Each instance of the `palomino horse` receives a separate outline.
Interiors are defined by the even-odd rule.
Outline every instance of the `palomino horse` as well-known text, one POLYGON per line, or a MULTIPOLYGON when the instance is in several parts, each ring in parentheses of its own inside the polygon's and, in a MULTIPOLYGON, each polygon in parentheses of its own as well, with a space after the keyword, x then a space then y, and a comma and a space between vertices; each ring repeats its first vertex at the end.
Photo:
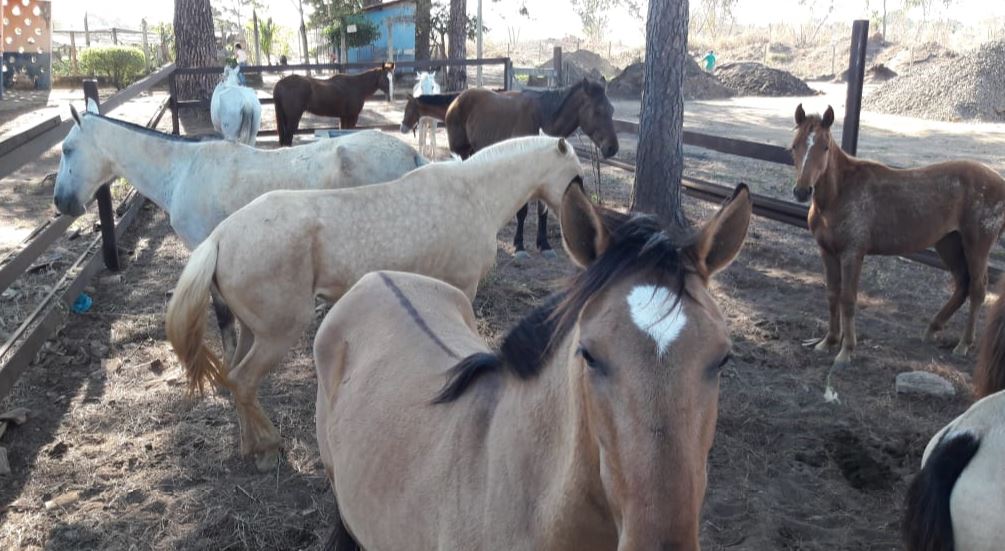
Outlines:
POLYGON ((791 148, 797 174, 794 195, 800 201, 812 200, 808 218, 809 227, 819 245, 825 268, 830 317, 827 335, 819 341, 806 341, 820 351, 827 351, 839 343, 841 348, 834 362, 835 367, 848 366, 857 341, 854 320, 859 276, 864 255, 896 255, 917 252, 933 245, 953 275, 956 290, 928 326, 926 339, 934 339, 948 320, 969 296, 970 314, 964 331, 953 353, 966 355, 973 341, 977 317, 985 296, 987 258, 1005 224, 1005 180, 985 165, 970 161, 943 162, 916 169, 901 170, 846 155, 829 132, 834 119, 833 109, 829 107, 823 116, 807 116, 800 104, 795 111, 795 137, 791 148))
MULTIPOLYGON (((195 141, 98 115, 97 105, 91 100, 83 118, 70 106, 76 124, 65 138, 54 190, 54 202, 60 213, 79 216, 100 185, 115 176, 124 177, 142 194, 168 213, 172 227, 190 251, 200 244, 222 220, 263 193, 279 189, 326 189, 352 187, 394 180, 426 162, 414 149, 395 137, 375 131, 367 131, 288 149, 263 150, 221 140, 195 141)), ((214 295, 214 304, 227 356, 231 354, 237 342, 232 316, 224 303, 214 295)))
POLYGON ((255 145, 261 118, 261 104, 254 90, 239 84, 239 67, 226 66, 221 81, 216 87, 212 95, 210 111, 212 123, 216 131, 226 140, 237 141, 251 146, 255 145))
MULTIPOLYGON (((496 92, 477 88, 464 91, 448 108, 445 120, 450 151, 464 158, 491 144, 515 136, 537 135, 542 131, 548 135, 568 137, 580 127, 600 149, 605 158, 617 153, 619 145, 613 122, 614 109, 606 95, 606 81, 592 82, 585 78, 574 85, 563 89, 550 91, 496 92)), ((538 224, 537 247, 547 256, 554 256, 547 238, 547 208, 538 202, 538 224)), ((517 227, 514 242, 517 257, 526 257, 523 238, 523 228, 528 209, 526 205, 517 213, 517 227)))
POLYGON ((316 115, 340 118, 340 126, 344 129, 355 128, 359 115, 363 108, 365 100, 379 90, 389 95, 390 81, 389 74, 393 72, 394 63, 385 63, 383 66, 357 74, 349 75, 338 74, 326 79, 319 79, 298 75, 289 75, 278 81, 273 90, 273 96, 281 146, 292 145, 293 137, 299 126, 300 119, 305 111, 316 115))
POLYGON ((536 197, 557 208, 567 184, 583 177, 575 150, 561 138, 531 137, 502 142, 465 161, 428 164, 391 183, 346 190, 281 192, 267 194, 230 216, 195 250, 178 283, 167 310, 166 333, 186 369, 192 390, 212 381, 233 391, 241 423, 241 451, 259 455, 259 467, 268 468, 277 457, 279 436, 258 403, 257 388, 262 378, 281 360, 312 320, 315 295, 335 301, 367 272, 383 269, 409 271, 439 278, 463 289, 469 298, 474 297, 479 282, 495 262, 498 231, 523 203, 536 197), (213 285, 232 309, 241 326, 237 350, 229 374, 203 341, 207 299, 213 285))
POLYGON ((448 284, 412 274, 381 272, 364 277, 325 317, 314 342, 318 386, 316 421, 320 452, 337 501, 341 539, 372 551, 403 549, 699 550, 699 518, 707 480, 707 457, 715 433, 720 371, 729 355, 730 341, 725 320, 707 289, 710 276, 728 265, 742 247, 752 209, 749 191, 739 186, 730 201, 697 231, 664 231, 650 216, 623 217, 616 225, 602 221, 579 185, 567 190, 560 215, 564 246, 578 265, 588 266, 561 291, 522 320, 492 353, 479 335, 469 298, 448 284), (430 496, 441 496, 432 508, 430 496))
POLYGON ((999 298, 991 308, 988 324, 981 342, 975 378, 977 396, 981 399, 935 435, 928 444, 923 457, 921 470, 912 483, 907 495, 903 534, 908 551, 999 551, 1005 539, 1005 477, 1002 470, 1005 461, 1005 334, 1005 283, 999 289, 999 298))

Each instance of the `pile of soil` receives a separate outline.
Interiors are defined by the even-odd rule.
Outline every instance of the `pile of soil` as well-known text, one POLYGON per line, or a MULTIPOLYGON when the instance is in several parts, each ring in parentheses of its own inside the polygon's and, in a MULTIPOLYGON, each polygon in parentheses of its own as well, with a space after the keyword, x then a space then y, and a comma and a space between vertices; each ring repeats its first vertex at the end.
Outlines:
POLYGON ((882 63, 878 63, 870 67, 866 72, 865 77, 867 81, 874 83, 885 82, 897 77, 898 73, 894 71, 882 63))
MULTIPOLYGON (((685 69, 684 100, 707 99, 724 99, 734 95, 732 91, 721 83, 717 77, 702 70, 694 60, 688 57, 685 69)), ((636 63, 629 66, 608 84, 608 95, 615 98, 630 99, 641 99, 643 85, 644 67, 642 63, 636 63)))
POLYGON ((864 100, 864 107, 872 111, 946 121, 958 121, 963 120, 995 122, 1005 121, 1005 97, 1001 94, 1005 86, 1005 40, 997 40, 958 57, 942 56, 921 66, 916 66, 899 77, 884 84, 864 100))
MULTIPOLYGON (((618 74, 618 68, 598 54, 588 50, 581 49, 572 52, 564 53, 562 57, 563 67, 563 79, 566 84, 572 84, 579 80, 586 78, 599 81, 603 78, 608 79, 612 78, 618 74)), ((547 86, 546 79, 539 77, 531 77, 528 86, 547 86)), ((538 69, 549 69, 554 67, 554 58, 538 65, 538 69)))
POLYGON ((734 91, 737 95, 746 96, 807 96, 817 94, 804 81, 785 71, 768 67, 760 63, 750 62, 742 62, 725 64, 716 69, 716 76, 725 86, 734 91))

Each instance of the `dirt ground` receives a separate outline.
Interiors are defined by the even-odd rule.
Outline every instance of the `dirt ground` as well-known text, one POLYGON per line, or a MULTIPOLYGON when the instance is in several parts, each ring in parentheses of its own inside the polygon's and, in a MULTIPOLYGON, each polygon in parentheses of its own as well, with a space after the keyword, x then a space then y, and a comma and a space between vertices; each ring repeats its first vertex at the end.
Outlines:
MULTIPOLYGON (((0 442, 7 450, 14 475, 0 479, 0 549, 318 549, 326 536, 333 503, 318 456, 314 427, 315 376, 310 350, 313 327, 260 389, 263 404, 284 437, 285 456, 276 470, 263 476, 236 455, 237 419, 228 400, 217 395, 194 401, 185 396, 181 374, 162 330, 167 297, 188 257, 161 211, 148 205, 122 245, 130 252, 121 279, 99 277, 94 285, 95 306, 86 314, 74 315, 0 407, 30 407, 28 423, 7 429, 0 442), (77 499, 47 509, 45 502, 66 495, 77 499)), ((923 343, 919 335, 950 292, 946 273, 895 258, 868 258, 862 277, 858 323, 860 342, 854 366, 834 376, 840 404, 823 401, 824 378, 831 359, 802 348, 801 339, 823 335, 826 307, 817 249, 806 231, 755 218, 747 244, 735 264, 717 278, 713 293, 727 317, 734 344, 734 359, 722 375, 718 430, 709 463, 709 484, 702 520, 702 547, 711 550, 886 550, 899 549, 898 527, 904 491, 930 435, 969 405, 972 359, 958 360, 945 348, 923 343), (897 372, 923 369, 945 375, 958 387, 960 397, 944 400, 896 396, 893 383, 897 372)), ((563 252, 551 262, 536 254, 521 266, 512 262, 512 223, 500 233, 497 267, 483 282, 475 302, 480 332, 492 343, 549 292, 573 269, 563 252)), ((790 121, 732 101, 691 104, 687 124, 731 136, 787 142, 790 121)), ((919 158, 992 149, 1001 137, 996 129, 979 139, 927 130, 897 138, 919 158)), ((604 167, 599 184, 591 174, 586 185, 609 205, 625 207, 629 194, 629 174, 604 167)), ((731 183, 752 173, 745 165, 691 157, 687 166, 713 171, 719 181, 731 183)), ((390 106, 368 105, 367 124, 400 120, 390 106)), ((755 182, 755 191, 787 192, 786 172, 755 182)), ((688 199, 688 214, 698 221, 712 213, 710 205, 688 199)), ((863 127, 862 152, 886 142, 863 127)), ((963 323, 958 313, 946 332, 957 336, 963 323)), ((557 223, 549 226, 553 246, 560 242, 557 223)), ((890 155, 909 154, 888 145, 890 155)))

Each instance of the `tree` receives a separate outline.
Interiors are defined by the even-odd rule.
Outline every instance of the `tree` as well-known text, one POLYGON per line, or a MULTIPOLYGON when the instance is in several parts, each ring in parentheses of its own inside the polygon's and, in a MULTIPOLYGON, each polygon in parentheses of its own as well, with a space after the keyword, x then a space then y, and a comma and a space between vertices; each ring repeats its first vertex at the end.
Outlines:
POLYGON ((273 47, 275 43, 277 27, 270 16, 266 21, 260 24, 259 31, 259 45, 268 65, 272 65, 271 55, 273 47))
MULTIPOLYGON (((614 7, 625 7, 634 15, 640 15, 640 0, 571 0, 573 10, 580 18, 583 26, 583 30, 590 42, 596 43, 604 38, 608 19, 608 12, 614 7)), ((523 11, 527 10, 524 5, 523 11)))
MULTIPOLYGON (((217 65, 215 37, 212 12, 209 0, 175 0, 173 24, 176 49, 176 64, 178 68, 196 68, 217 65)), ((177 88, 179 99, 195 99, 209 97, 217 75, 188 75, 177 79, 177 88)))
MULTIPOLYGON (((462 60, 466 58, 467 21, 466 0, 450 0, 450 7, 448 29, 449 48, 448 59, 457 60, 462 60)), ((462 90, 466 88, 467 74, 464 66, 450 66, 447 72, 447 90, 462 90)))
POLYGON ((417 0, 416 5, 415 28, 415 60, 426 60, 430 59, 430 39, 432 27, 431 24, 431 16, 432 0, 417 0))
POLYGON ((688 35, 688 0, 650 0, 646 28, 646 45, 640 127, 636 160, 636 174, 631 201, 631 210, 655 214, 662 222, 669 224, 686 224, 681 205, 681 182, 683 171, 683 91, 688 35))

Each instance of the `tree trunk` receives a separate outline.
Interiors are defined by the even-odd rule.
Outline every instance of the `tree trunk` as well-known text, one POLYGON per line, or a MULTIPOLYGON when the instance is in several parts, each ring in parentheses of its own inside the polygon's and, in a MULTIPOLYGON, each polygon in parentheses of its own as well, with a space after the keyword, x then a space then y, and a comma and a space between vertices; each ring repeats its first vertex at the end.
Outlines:
POLYGON ((417 0, 416 5, 415 28, 415 60, 430 60, 431 15, 431 0, 417 0))
POLYGON ((665 224, 685 224, 685 219, 681 206, 681 182, 683 170, 683 88, 687 50, 689 0, 650 0, 646 32, 646 50, 640 126, 636 160, 636 174, 630 210, 654 214, 665 224))
MULTIPOLYGON (((451 0, 450 5, 448 29, 449 27, 449 41, 448 58, 452 60, 462 60, 466 58, 466 0, 451 0)), ((450 91, 459 91, 466 89, 466 71, 464 66, 451 66, 448 70, 447 86, 450 91)))
MULTIPOLYGON (((212 13, 209 0, 175 0, 173 26, 175 35, 176 55, 176 67, 181 68, 195 68, 216 65, 215 37, 212 13)), ((177 78, 177 89, 180 100, 209 98, 217 75, 191 75, 177 78)))

